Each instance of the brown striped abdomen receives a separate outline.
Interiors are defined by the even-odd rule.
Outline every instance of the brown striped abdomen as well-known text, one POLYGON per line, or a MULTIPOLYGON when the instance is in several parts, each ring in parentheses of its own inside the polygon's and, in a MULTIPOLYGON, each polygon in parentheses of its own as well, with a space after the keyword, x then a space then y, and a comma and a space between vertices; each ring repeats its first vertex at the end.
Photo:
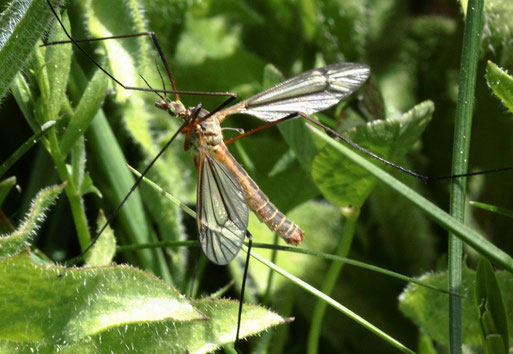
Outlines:
POLYGON ((229 152, 224 143, 220 143, 211 153, 215 158, 229 169, 233 173, 240 185, 249 207, 258 217, 260 221, 264 222, 270 229, 276 232, 288 243, 294 245, 299 245, 303 238, 303 231, 295 223, 290 220, 274 206, 247 173, 233 157, 229 152))

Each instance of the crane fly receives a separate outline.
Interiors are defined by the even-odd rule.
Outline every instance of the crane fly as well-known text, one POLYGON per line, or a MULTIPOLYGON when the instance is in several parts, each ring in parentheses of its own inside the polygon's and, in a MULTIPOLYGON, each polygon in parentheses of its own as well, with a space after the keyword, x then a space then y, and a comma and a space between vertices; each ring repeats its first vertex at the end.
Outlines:
POLYGON ((152 92, 160 96, 160 101, 155 102, 155 106, 181 119, 183 124, 149 164, 91 242, 76 259, 80 259, 88 252, 148 171, 180 132, 186 134, 185 149, 193 147, 197 154, 195 158, 198 174, 197 203, 197 225, 201 247, 208 259, 217 265, 226 265, 239 253, 246 235, 249 218, 249 207, 269 228, 277 233, 289 244, 299 245, 303 238, 303 231, 274 206, 242 167, 229 152, 224 142, 220 125, 228 115, 243 114, 251 115, 264 121, 271 125, 290 118, 303 117, 321 126, 326 130, 333 133, 353 146, 387 164, 391 163, 378 157, 311 119, 309 115, 326 109, 336 104, 359 88, 369 78, 370 70, 366 64, 344 62, 311 70, 289 79, 247 99, 226 108, 223 108, 236 98, 236 94, 186 91, 177 91, 174 80, 162 50, 154 33, 147 32, 116 36, 75 40, 69 34, 51 3, 46 1, 69 41, 61 41, 44 44, 49 45, 72 43, 94 64, 117 84, 125 89, 152 92), (108 72, 80 46, 79 42, 86 42, 133 37, 149 36, 152 40, 165 68, 173 90, 166 90, 162 79, 164 89, 154 89, 143 79, 149 88, 134 87, 125 85, 108 72), (179 99, 179 94, 231 96, 212 112, 205 111, 201 104, 186 109, 179 99), (159 93, 174 94, 177 99, 173 100, 159 93))
POLYGON ((308 71, 295 77, 291 78, 239 103, 211 114, 200 105, 186 109, 180 101, 172 101, 168 98, 156 102, 156 106, 176 116, 186 123, 182 131, 187 136, 186 149, 193 147, 197 152, 198 179, 197 196, 197 225, 201 247, 207 258, 215 264, 222 265, 229 263, 238 253, 242 246, 248 225, 248 207, 256 214, 258 218, 290 244, 299 245, 303 238, 303 231, 275 207, 242 167, 229 152, 224 142, 220 125, 229 114, 248 114, 268 122, 276 122, 284 118, 315 113, 326 109, 336 104, 359 88, 368 78, 370 70, 367 65, 355 63, 340 63, 308 71))
MULTIPOLYGON (((201 248, 208 259, 217 265, 225 265, 235 258, 241 249, 245 237, 250 234, 248 230, 249 208, 253 211, 261 221, 283 238, 288 244, 299 245, 303 238, 303 232, 300 227, 290 220, 274 206, 242 167, 229 152, 223 140, 221 124, 227 116, 235 114, 248 114, 268 123, 263 126, 275 124, 283 120, 300 117, 311 120, 310 115, 335 105, 358 89, 369 78, 370 70, 367 65, 355 63, 340 63, 311 70, 287 80, 245 100, 225 108, 237 95, 222 93, 207 93, 213 95, 231 96, 211 113, 204 109, 200 103, 194 107, 186 108, 179 99, 178 94, 208 94, 203 92, 177 91, 171 72, 155 35, 151 32, 128 35, 88 39, 75 41, 69 34, 49 1, 46 0, 69 40, 49 44, 72 43, 92 61, 95 65, 120 86, 129 90, 149 91, 157 94, 161 99, 155 103, 156 107, 182 120, 182 125, 145 169, 127 194, 90 243, 76 259, 80 259, 88 252, 151 167, 173 141, 179 133, 185 134, 185 150, 192 148, 196 151, 195 161, 198 171, 197 204, 197 226, 201 248), (174 90, 158 90, 151 88, 137 88, 124 85, 94 60, 77 42, 133 37, 143 35, 150 36, 160 56, 174 90), (175 95, 176 101, 159 93, 171 93, 175 95)), ((242 299, 239 305, 236 337, 235 343, 239 337, 242 309, 242 299)), ((248 262, 246 261, 240 298, 243 299, 248 262)), ((356 145, 361 151, 366 151, 356 145)))

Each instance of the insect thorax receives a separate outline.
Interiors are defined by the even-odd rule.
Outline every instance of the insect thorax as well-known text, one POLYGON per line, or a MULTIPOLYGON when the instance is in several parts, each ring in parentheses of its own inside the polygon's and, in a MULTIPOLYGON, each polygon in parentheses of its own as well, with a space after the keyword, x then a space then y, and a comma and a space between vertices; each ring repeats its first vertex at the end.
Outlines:
MULTIPOLYGON (((215 149, 223 141, 223 137, 221 127, 216 115, 213 115, 194 127, 196 128, 191 131, 190 142, 195 149, 198 150, 200 146, 200 140, 199 135, 203 136, 203 142, 208 149, 215 149)), ((199 119, 207 115, 208 111, 202 109, 198 116, 198 120, 199 119)), ((191 114, 197 107, 192 107, 187 110, 187 113, 191 114)))

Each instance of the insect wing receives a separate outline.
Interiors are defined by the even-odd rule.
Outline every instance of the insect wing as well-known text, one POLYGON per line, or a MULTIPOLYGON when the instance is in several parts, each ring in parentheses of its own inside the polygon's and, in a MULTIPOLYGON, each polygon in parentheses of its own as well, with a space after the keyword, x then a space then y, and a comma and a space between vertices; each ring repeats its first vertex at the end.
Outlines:
POLYGON ((225 115, 237 113, 242 113, 252 115, 260 119, 271 122, 282 118, 293 113, 300 112, 307 115, 324 110, 336 104, 341 100, 351 94, 366 81, 370 73, 370 68, 366 64, 352 63, 341 63, 307 71, 302 74, 287 80, 260 93, 226 110, 225 115))
POLYGON ((223 165, 203 151, 200 154, 197 207, 197 221, 200 243, 204 253, 210 261, 219 265, 224 265, 228 263, 237 255, 241 248, 244 240, 248 224, 249 210, 240 186, 231 172, 223 165))

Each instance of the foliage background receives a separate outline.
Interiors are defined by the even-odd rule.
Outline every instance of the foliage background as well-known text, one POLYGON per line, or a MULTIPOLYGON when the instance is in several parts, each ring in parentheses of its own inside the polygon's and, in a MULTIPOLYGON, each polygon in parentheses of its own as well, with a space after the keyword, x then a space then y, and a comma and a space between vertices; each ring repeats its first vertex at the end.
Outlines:
MULTIPOLYGON (((180 90, 231 91, 245 98, 265 88, 264 67, 272 63, 286 78, 316 66, 345 61, 366 62, 372 69, 370 84, 359 92, 359 100, 351 102, 349 113, 338 108, 324 113, 333 126, 341 130, 363 123, 361 117, 369 120, 396 116, 425 100, 433 100, 435 109, 432 119, 421 139, 407 156, 395 162, 425 175, 449 175, 452 146, 452 127, 456 103, 463 19, 460 3, 453 1, 417 1, 395 0, 363 1, 308 0, 296 1, 156 1, 125 2, 142 10, 129 14, 110 9, 109 2, 71 2, 69 9, 73 33, 76 38, 89 37, 99 22, 114 34, 131 33, 140 25, 157 33, 180 90), (372 96, 370 105, 361 100, 372 96)), ((334 252, 345 224, 340 211, 321 196, 308 172, 297 161, 277 129, 272 128, 242 141, 230 149, 275 204, 305 229, 304 248, 334 252)), ((431 223, 418 211, 378 184, 362 209, 349 257, 413 276, 446 269, 446 231, 431 223)), ((490 60, 507 69, 513 65, 511 49, 512 31, 506 21, 513 8, 505 1, 487 1, 484 36, 478 74, 470 166, 474 171, 510 165, 512 124, 511 115, 492 94, 485 81, 485 63, 490 60)), ((398 310, 398 297, 405 286, 403 282, 354 267, 344 267, 332 296, 412 349, 417 347, 420 329, 398 310)), ((152 107, 153 95, 129 95, 118 89, 105 100, 104 109, 128 162, 141 168, 178 126, 152 107)), ((252 264, 248 300, 265 304, 283 316, 294 316, 295 321, 249 343, 250 347, 273 352, 304 352, 315 299, 277 277, 273 292, 264 297, 267 270, 252 264)), ((59 181, 43 146, 31 151, 10 170, 23 192, 12 192, 2 208, 5 215, 16 223, 32 198, 43 187, 59 181)), ((322 330, 319 352, 384 352, 393 350, 361 326, 328 308, 322 330)), ((195 239, 195 222, 165 202, 143 185, 142 192, 149 233, 162 240, 195 239)), ((77 254, 79 248, 66 199, 61 197, 38 236, 36 245, 52 259, 61 261, 77 254)), ((152 177, 183 202, 194 207, 196 175, 190 154, 183 154, 181 140, 173 145, 152 177)), ((6 96, 1 109, 0 162, 4 160, 32 134, 14 100, 6 96)), ((470 182, 469 199, 511 208, 513 200, 509 186, 510 173, 474 177, 470 182)), ((196 248, 169 250, 164 259, 170 270, 151 269, 185 294, 196 260, 196 248)), ((470 210, 467 222, 488 236, 493 243, 508 253, 513 252, 508 218, 477 210, 470 210)), ((319 288, 329 263, 323 259, 280 253, 278 261, 290 271, 319 288)), ((237 262, 229 270, 200 261, 198 296, 210 294, 233 278, 239 281, 240 267, 237 262)), ((148 39, 122 41, 136 61, 135 68, 155 87, 161 86, 153 60, 154 53, 148 39)), ((391 171, 442 208, 447 208, 448 184, 444 182, 425 184, 391 171)), ((112 210, 114 202, 103 202, 92 193, 85 196, 87 213, 92 225, 99 207, 112 210)), ((91 153, 86 160, 94 184, 107 197, 110 186, 100 184, 103 178, 95 163, 98 157, 91 153)), ((250 228, 257 242, 272 242, 273 236, 253 219, 250 228)), ((229 119, 224 126, 251 128, 260 125, 254 119, 240 116, 229 119)), ((134 242, 119 222, 113 225, 119 243, 134 242)), ((218 98, 200 97, 204 107, 212 110, 221 102, 218 98)), ((142 264, 137 255, 121 254, 116 260, 142 264)), ((94 69, 84 57, 77 59, 90 77, 94 69)), ((115 60, 107 61, 98 49, 95 56, 106 65, 120 65, 115 60)), ((199 98, 182 96, 186 106, 197 104, 199 98)), ((468 250, 467 263, 472 266, 476 259, 473 250, 468 250)), ((92 139, 86 138, 86 147, 90 152, 92 139)), ((227 294, 236 298, 237 290, 227 294)), ((99 153, 105 148, 98 142, 99 153)), ((95 46, 85 46, 93 53, 95 46)))

